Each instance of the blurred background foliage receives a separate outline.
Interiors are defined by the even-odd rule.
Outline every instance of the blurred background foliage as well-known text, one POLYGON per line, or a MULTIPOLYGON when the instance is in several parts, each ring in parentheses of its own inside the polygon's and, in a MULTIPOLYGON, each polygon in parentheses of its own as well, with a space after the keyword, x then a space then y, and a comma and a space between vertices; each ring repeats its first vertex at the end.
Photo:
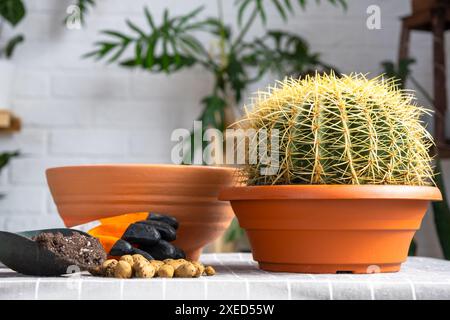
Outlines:
MULTIPOLYGON (((113 30, 102 30, 103 39, 95 43, 95 49, 84 56, 126 67, 143 69, 149 72, 170 74, 195 66, 199 66, 212 75, 214 80, 210 94, 199 99, 203 105, 203 110, 197 119, 202 121, 202 132, 211 127, 224 130, 235 121, 243 95, 250 85, 259 80, 269 72, 280 78, 287 76, 300 76, 317 72, 338 71, 334 67, 322 61, 319 53, 311 51, 306 40, 295 34, 282 30, 270 29, 266 7, 271 4, 285 22, 294 15, 296 8, 306 9, 307 0, 235 0, 237 14, 236 29, 225 23, 223 16, 222 0, 217 0, 217 17, 202 17, 203 6, 186 14, 173 16, 167 8, 164 12, 161 23, 156 25, 154 15, 145 7, 144 12, 147 23, 145 28, 140 27, 132 21, 125 20, 130 32, 126 33, 113 30), (265 34, 249 39, 248 34, 254 23, 259 20, 265 28, 265 34), (202 32, 208 34, 216 45, 211 48, 206 47, 199 37, 202 32)), ((241 239, 244 233, 235 219, 225 237, 226 243, 241 239)), ((348 4, 343 0, 326 0, 344 11, 348 4)), ((195 152, 191 143, 191 155, 195 152)), ((186 159, 184 163, 191 163, 191 159, 186 159)), ((194 132, 190 132, 192 140, 194 132)))
POLYGON ((9 24, 10 26, 15 27, 23 20, 26 14, 26 9, 24 3, 20 0, 0 0, 0 41, 5 44, 0 46, 0 58, 4 58, 8 59, 11 58, 17 45, 24 41, 24 35, 22 34, 15 35, 9 39, 5 41, 2 40, 2 32, 5 24, 9 24))
MULTIPOLYGON (((145 7, 144 12, 147 22, 146 28, 140 27, 130 20, 126 21, 130 33, 125 33, 113 30, 102 30, 103 39, 95 43, 95 49, 85 56, 111 63, 115 63, 128 68, 140 68, 150 72, 171 74, 195 66, 200 66, 214 77, 214 84, 209 95, 199 99, 204 107, 197 120, 203 121, 203 130, 213 127, 223 130, 235 120, 236 107, 241 102, 243 94, 250 84, 257 81, 268 72, 275 72, 280 78, 289 75, 299 75, 318 70, 326 71, 333 68, 321 60, 319 54, 311 51, 306 41, 301 37, 282 30, 273 30, 268 28, 267 5, 272 4, 285 22, 295 13, 295 6, 305 9, 307 0, 235 0, 237 12, 237 28, 225 24, 222 11, 222 0, 217 3, 218 12, 216 17, 202 17, 203 6, 186 14, 173 16, 168 9, 164 11, 161 24, 156 24, 151 12, 145 7), (258 19, 266 28, 266 33, 259 37, 247 39, 248 32, 258 19), (208 49, 199 38, 200 33, 207 33, 216 45, 208 49)), ((326 0, 340 7, 346 9, 346 1, 326 0)))

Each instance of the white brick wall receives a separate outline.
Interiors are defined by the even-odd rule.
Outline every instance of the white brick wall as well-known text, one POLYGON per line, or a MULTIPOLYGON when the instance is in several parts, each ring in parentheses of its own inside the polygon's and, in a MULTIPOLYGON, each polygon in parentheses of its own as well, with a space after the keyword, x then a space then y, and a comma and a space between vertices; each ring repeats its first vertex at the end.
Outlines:
MULTIPOLYGON (((44 168, 67 164, 114 162, 145 162, 154 163, 170 161, 170 133, 174 128, 190 126, 201 110, 199 99, 210 92, 212 77, 197 68, 168 77, 164 75, 151 75, 144 72, 126 70, 79 58, 92 49, 92 42, 98 40, 98 31, 104 29, 124 29, 126 17, 145 25, 142 9, 145 4, 159 18, 164 8, 168 6, 173 14, 184 13, 204 3, 208 15, 216 15, 215 1, 199 0, 134 1, 118 0, 100 0, 87 19, 87 27, 82 30, 66 30, 62 22, 70 0, 27 0, 28 15, 17 31, 26 33, 26 42, 18 48, 14 60, 18 70, 15 75, 13 110, 23 118, 24 131, 11 136, 0 136, 0 150, 20 149, 24 156, 16 160, 0 175, 0 188, 7 196, 0 201, 0 229, 14 230, 50 226, 61 223, 49 196, 44 177, 44 168)), ((381 61, 396 59, 400 25, 398 17, 410 13, 409 0, 349 0, 349 10, 345 13, 323 1, 320 7, 311 0, 306 12, 300 11, 285 25, 273 10, 269 13, 271 29, 285 28, 303 35, 310 43, 312 50, 321 52, 324 60, 335 65, 344 72, 356 71, 379 73, 381 61), (382 12, 382 30, 369 31, 365 26, 366 9, 369 4, 380 4, 382 12)), ((419 60, 413 71, 426 88, 431 89, 431 36, 418 33, 413 35, 411 53, 419 60)), ((433 234, 422 233, 421 253, 438 254, 433 234)), ((225 19, 234 24, 236 14, 232 0, 224 0, 225 19)), ((258 21, 250 35, 261 35, 262 27, 258 21)), ((268 77, 254 88, 273 82, 273 78, 268 77)), ((431 219, 424 224, 432 226, 431 219)))

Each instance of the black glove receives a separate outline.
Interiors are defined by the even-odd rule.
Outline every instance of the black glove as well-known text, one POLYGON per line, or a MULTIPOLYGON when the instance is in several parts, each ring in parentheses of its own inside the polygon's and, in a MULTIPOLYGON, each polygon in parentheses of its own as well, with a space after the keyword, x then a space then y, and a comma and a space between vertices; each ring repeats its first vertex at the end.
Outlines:
POLYGON ((175 259, 185 258, 185 254, 181 249, 176 247, 170 243, 176 239, 176 231, 178 228, 178 221, 172 216, 150 213, 146 220, 138 221, 129 225, 119 241, 117 241, 111 249, 109 254, 115 256, 119 256, 127 254, 140 254, 150 260, 153 259, 162 260, 170 258, 175 259))

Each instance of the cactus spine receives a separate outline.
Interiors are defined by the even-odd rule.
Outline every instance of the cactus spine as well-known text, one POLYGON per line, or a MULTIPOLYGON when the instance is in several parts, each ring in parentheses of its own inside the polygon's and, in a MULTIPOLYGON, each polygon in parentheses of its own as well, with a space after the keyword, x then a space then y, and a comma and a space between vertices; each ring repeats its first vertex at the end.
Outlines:
POLYGON ((279 169, 276 175, 269 176, 260 174, 260 164, 247 164, 242 168, 248 185, 295 184, 371 184, 426 185, 433 184, 433 171, 428 149, 433 145, 433 139, 426 129, 421 119, 428 110, 416 105, 413 92, 399 89, 394 80, 387 80, 382 77, 371 79, 359 74, 341 76, 317 75, 300 79, 286 79, 264 92, 259 92, 253 99, 250 106, 246 108, 246 115, 238 124, 245 129, 265 129, 270 133, 274 128, 280 131, 279 169))

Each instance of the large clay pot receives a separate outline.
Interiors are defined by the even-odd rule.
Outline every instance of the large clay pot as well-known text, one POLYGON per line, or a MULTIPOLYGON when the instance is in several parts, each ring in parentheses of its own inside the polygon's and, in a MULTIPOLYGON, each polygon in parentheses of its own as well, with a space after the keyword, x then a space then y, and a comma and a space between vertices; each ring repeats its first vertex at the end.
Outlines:
POLYGON ((102 218, 126 213, 148 211, 169 214, 177 218, 180 224, 175 244, 181 247, 186 253, 189 259, 195 260, 199 257, 202 247, 221 236, 229 225, 234 215, 228 203, 217 200, 218 193, 222 188, 233 185, 233 169, 222 167, 165 165, 87 165, 52 168, 47 170, 47 179, 54 201, 65 224, 70 227, 102 218))
POLYGON ((249 238, 254 258, 262 269, 274 271, 313 273, 362 273, 398 271, 402 262, 406 260, 409 246, 415 233, 419 228, 423 217, 431 200, 441 200, 441 194, 438 188, 425 186, 349 185, 295 185, 290 186, 262 186, 234 187, 223 190, 219 197, 223 200, 230 200, 241 227, 245 229, 249 238))

